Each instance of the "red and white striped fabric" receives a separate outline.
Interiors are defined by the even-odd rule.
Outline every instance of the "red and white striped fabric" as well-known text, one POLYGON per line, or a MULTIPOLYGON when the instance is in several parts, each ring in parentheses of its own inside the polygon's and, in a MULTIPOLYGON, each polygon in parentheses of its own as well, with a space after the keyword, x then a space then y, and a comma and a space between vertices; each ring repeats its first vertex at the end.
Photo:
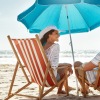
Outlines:
MULTIPOLYGON (((31 38, 29 39, 12 39, 13 44, 16 50, 19 54, 20 57, 24 64, 27 68, 29 72, 33 82, 34 82, 40 85, 43 85, 43 81, 45 74, 46 69, 47 67, 47 63, 45 57, 44 57, 40 47, 36 39, 35 38, 31 38)), ((45 86, 50 87, 48 86, 52 86, 56 84, 52 78, 49 72, 47 76, 47 82, 46 80, 45 86)))

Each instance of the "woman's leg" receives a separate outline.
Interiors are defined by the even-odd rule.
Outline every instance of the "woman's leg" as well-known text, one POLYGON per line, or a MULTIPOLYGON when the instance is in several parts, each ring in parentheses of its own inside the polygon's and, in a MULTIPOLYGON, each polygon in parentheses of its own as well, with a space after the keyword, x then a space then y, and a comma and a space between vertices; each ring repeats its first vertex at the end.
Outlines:
MULTIPOLYGON (((58 90, 57 94, 63 94, 67 92, 62 91, 63 85, 65 83, 61 83, 58 88, 58 90)), ((64 76, 64 71, 63 73, 64 69, 58 69, 58 72, 57 72, 60 77, 60 81, 64 76)))
POLYGON ((57 94, 66 94, 66 92, 62 90, 64 83, 61 83, 58 88, 58 90, 57 94))
MULTIPOLYGON (((65 68, 63 68, 58 70, 58 73, 60 75, 60 79, 62 79, 66 75, 64 73, 65 72, 65 68, 68 68, 69 67, 69 69, 71 71, 71 74, 73 71, 71 70, 71 66, 73 65, 69 64, 68 63, 66 64, 66 63, 60 64, 60 66, 59 67, 63 67, 64 66, 65 68), (66 66, 66 67, 65 66, 66 66)), ((63 86, 66 86, 66 84, 65 83, 63 83, 59 86, 59 88, 58 88, 58 95, 59 93, 65 94, 66 92, 65 91, 62 91, 63 86)), ((76 90, 74 88, 68 86, 68 88, 70 92, 71 90, 76 90)))

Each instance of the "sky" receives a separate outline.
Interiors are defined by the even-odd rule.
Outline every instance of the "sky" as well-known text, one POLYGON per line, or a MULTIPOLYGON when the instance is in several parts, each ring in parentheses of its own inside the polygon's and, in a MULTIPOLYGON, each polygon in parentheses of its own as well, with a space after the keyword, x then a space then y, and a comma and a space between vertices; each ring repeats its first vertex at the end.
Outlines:
MULTIPOLYGON (((24 11, 30 7, 34 2, 34 0, 0 0, 0 50, 11 50, 11 47, 7 39, 7 35, 10 35, 11 37, 20 38, 30 37, 34 37, 34 34, 30 34, 26 28, 22 23, 17 21, 17 16, 24 11)), ((89 32, 84 33, 72 34, 72 38, 73 46, 74 50, 100 50, 100 45, 99 47, 100 39, 100 27, 98 28, 96 28, 96 29, 89 32)), ((70 50, 71 46, 70 48, 70 40, 69 35, 62 35, 64 36, 60 36, 59 41, 61 51, 66 50, 70 50)))

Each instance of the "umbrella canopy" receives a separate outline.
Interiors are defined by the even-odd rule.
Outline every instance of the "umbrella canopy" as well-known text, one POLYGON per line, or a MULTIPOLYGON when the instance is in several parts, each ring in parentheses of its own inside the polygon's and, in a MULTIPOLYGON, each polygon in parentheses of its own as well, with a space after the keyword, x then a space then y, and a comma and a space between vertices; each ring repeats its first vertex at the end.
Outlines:
POLYGON ((57 4, 71 4, 83 2, 91 4, 100 5, 100 0, 36 0, 37 3, 42 5, 46 5, 57 4))
POLYGON ((18 21, 22 22, 27 28, 28 29, 30 33, 37 33, 39 32, 46 27, 51 25, 55 25, 58 29, 62 31, 61 34, 65 34, 69 33, 69 26, 70 26, 70 31, 71 33, 86 32, 94 29, 100 25, 100 7, 96 6, 97 5, 92 5, 84 3, 75 4, 63 5, 48 5, 50 6, 45 5, 45 6, 37 4, 36 2, 34 5, 33 5, 28 9, 19 15, 18 16, 18 21), (68 19, 70 25, 68 26, 68 19))
POLYGON ((100 0, 84 0, 85 3, 95 4, 96 5, 100 5, 100 0))
POLYGON ((80 3, 82 1, 80 0, 36 0, 38 4, 45 5, 58 4, 69 4, 80 3))

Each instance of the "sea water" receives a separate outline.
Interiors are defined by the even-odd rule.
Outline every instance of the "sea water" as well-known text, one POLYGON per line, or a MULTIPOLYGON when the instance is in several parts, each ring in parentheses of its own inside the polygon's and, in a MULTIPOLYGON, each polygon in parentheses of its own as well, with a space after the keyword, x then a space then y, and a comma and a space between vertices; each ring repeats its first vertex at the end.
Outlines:
MULTIPOLYGON (((73 61, 73 59, 71 51, 61 51, 60 53, 59 62, 62 63, 69 63, 73 64, 73 62, 76 61, 87 62, 91 60, 99 51, 100 50, 75 50, 74 52, 74 56, 75 60, 73 61)), ((10 50, 3 50, 1 51, 0 52, 0 64, 16 64, 16 60, 17 61, 15 56, 14 53, 10 50)))

